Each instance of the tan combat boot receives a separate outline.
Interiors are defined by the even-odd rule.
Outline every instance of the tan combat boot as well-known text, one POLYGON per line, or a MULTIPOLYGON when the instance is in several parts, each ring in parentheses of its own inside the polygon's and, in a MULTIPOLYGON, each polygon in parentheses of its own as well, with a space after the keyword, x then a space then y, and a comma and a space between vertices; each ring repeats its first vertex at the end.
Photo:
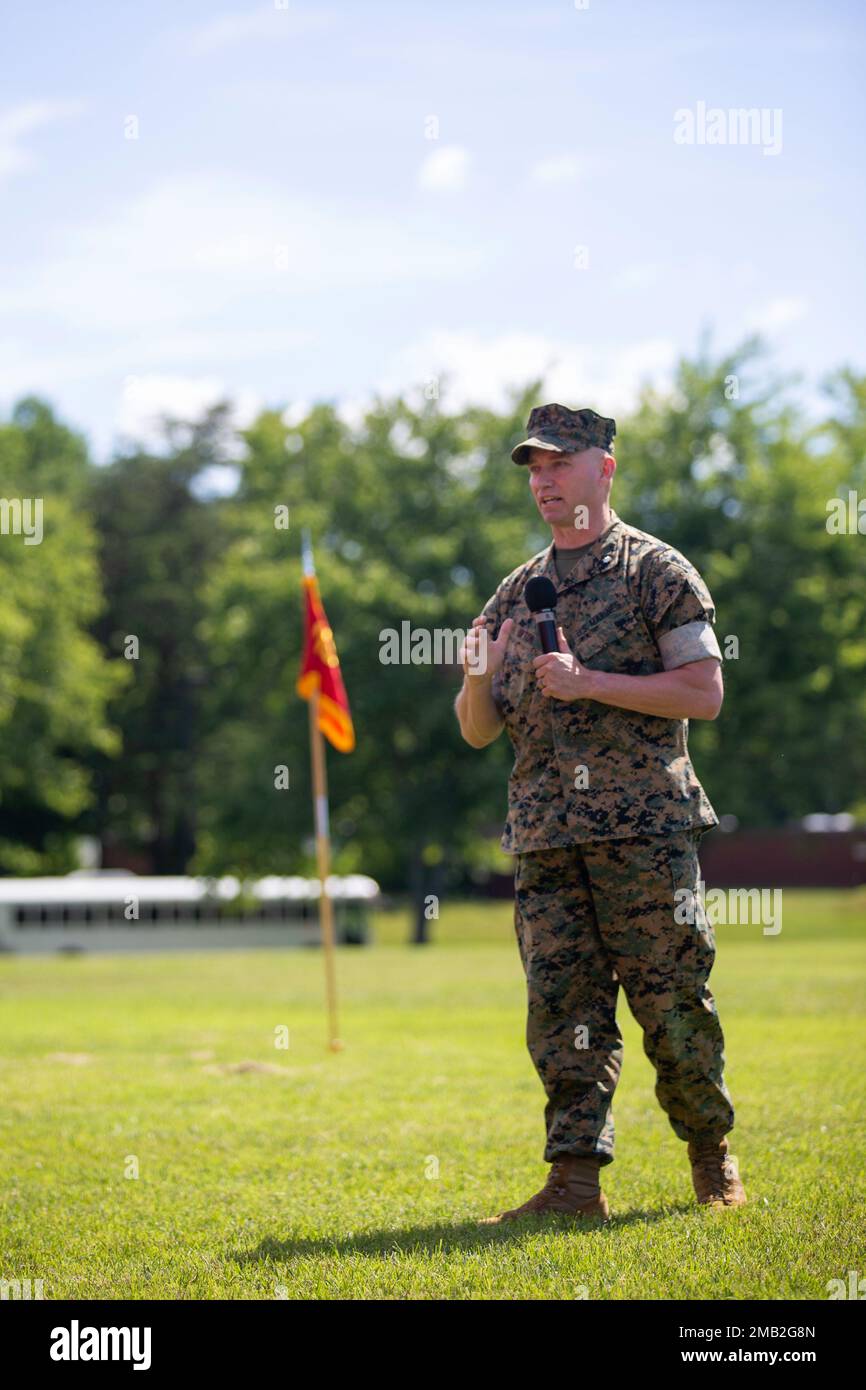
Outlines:
POLYGON ((564 1214, 571 1215, 577 1220, 609 1220, 609 1207, 606 1197, 598 1188, 598 1159, 563 1154, 553 1160, 547 1180, 543 1188, 520 1206, 491 1217, 481 1218, 479 1224, 497 1224, 527 1215, 564 1214))
POLYGON ((691 1163, 694 1189, 699 1203, 716 1208, 741 1206, 746 1203, 747 1197, 737 1169, 737 1160, 729 1155, 727 1138, 723 1137, 720 1141, 688 1142, 688 1152, 691 1163))

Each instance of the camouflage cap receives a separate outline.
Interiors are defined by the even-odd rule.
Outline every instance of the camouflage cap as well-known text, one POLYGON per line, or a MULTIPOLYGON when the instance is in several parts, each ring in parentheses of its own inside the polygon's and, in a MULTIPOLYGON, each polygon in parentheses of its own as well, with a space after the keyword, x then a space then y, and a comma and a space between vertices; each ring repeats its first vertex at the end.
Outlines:
POLYGON ((511 454, 513 461, 519 465, 527 462, 527 451, 532 447, 565 453, 575 453, 591 447, 609 448, 617 431, 614 419, 601 416, 591 409, 586 408, 574 411, 559 404, 553 403, 534 408, 531 412, 527 424, 528 438, 516 445, 511 454))

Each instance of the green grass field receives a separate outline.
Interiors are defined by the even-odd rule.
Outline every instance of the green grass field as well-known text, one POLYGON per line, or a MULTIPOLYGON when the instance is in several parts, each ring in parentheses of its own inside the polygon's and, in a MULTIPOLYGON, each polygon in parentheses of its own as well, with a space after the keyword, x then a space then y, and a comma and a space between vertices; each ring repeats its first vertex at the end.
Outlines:
POLYGON ((654 1100, 652 1071, 622 994, 619 1012, 627 1052, 615 1103, 617 1160, 602 1172, 614 1219, 609 1227, 580 1232, 561 1220, 479 1229, 472 1219, 525 1199, 543 1181, 543 1094, 524 1045, 524 989, 508 903, 444 905, 432 948, 409 948, 402 914, 377 917, 375 946, 341 950, 338 963, 345 1051, 332 1055, 324 1046, 322 962, 318 951, 1 959, 2 1200, 0 1279, 42 1279, 47 1298, 826 1299, 828 1280, 866 1274, 866 1040, 864 1026, 866 893, 785 893, 782 934, 765 938, 759 926, 718 927, 713 987, 726 1035, 727 1078, 738 1114, 731 1141, 751 1203, 746 1208, 717 1213, 695 1206, 685 1150, 654 1100), (289 1028, 288 1050, 274 1047, 279 1026, 289 1028), (262 1069, 231 1070, 246 1061, 262 1069))

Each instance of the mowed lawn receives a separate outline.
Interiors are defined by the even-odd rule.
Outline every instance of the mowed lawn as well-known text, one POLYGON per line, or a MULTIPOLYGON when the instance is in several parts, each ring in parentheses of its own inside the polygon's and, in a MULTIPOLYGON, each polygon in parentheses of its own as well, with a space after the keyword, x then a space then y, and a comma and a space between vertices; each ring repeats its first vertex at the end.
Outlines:
POLYGON ((44 1298, 826 1299, 828 1280, 866 1275, 866 1008, 866 892, 784 894, 783 931, 766 937, 759 926, 718 926, 713 987, 726 1033, 727 1077, 738 1114, 731 1141, 751 1201, 745 1209, 716 1213, 695 1206, 685 1150, 657 1105, 639 1030, 620 995, 626 1059, 615 1101, 617 1160, 602 1172, 614 1216, 610 1227, 580 1231, 561 1221, 479 1229, 472 1218, 524 1200, 543 1181, 543 1095, 524 1044, 524 987, 508 903, 443 905, 432 947, 408 948, 403 914, 378 916, 375 946, 338 953, 343 1052, 325 1050, 322 965, 319 951, 0 958, 3 1027, 0 1036, 2 1187, 0 1279, 42 1279, 44 1298), (274 1046, 280 1028, 288 1029, 288 1049, 274 1046))

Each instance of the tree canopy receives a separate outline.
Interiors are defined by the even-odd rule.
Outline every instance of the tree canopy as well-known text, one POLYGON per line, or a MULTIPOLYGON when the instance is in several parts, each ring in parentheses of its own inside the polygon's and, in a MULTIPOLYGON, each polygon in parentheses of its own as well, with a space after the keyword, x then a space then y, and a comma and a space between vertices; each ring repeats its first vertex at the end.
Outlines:
MULTIPOLYGON (((360 424, 349 425, 332 404, 319 403, 295 423, 280 409, 265 410, 228 453, 225 402, 197 422, 167 422, 163 449, 127 453, 100 469, 89 463, 82 440, 56 421, 44 401, 22 400, 0 433, 5 496, 44 496, 44 539, 27 547, 20 535, 0 534, 0 640, 0 869, 28 873, 73 863, 73 837, 84 832, 160 871, 253 874, 313 869, 307 710, 294 691, 301 651, 300 530, 312 532, 321 591, 334 633, 356 728, 357 751, 328 757, 336 868, 369 872, 395 891, 468 879, 497 863, 511 753, 505 737, 480 753, 463 744, 452 710, 461 674, 453 663, 383 663, 384 633, 465 630, 505 575, 550 540, 509 453, 543 387, 536 380, 500 413, 478 407, 450 413, 422 395, 376 400, 360 424), (238 487, 228 498, 207 488, 213 464, 235 467, 238 487), (289 789, 275 785, 279 766, 289 768, 289 789)), ((680 363, 670 392, 645 391, 632 415, 619 421, 613 505, 623 519, 674 544, 701 570, 714 597, 727 693, 718 721, 692 724, 689 741, 699 775, 717 811, 747 826, 780 825, 814 811, 866 813, 866 535, 828 526, 829 500, 866 497, 866 381, 843 369, 826 384, 826 410, 818 421, 796 408, 796 384, 773 380, 759 344, 751 342, 719 360, 706 349, 680 363)))

